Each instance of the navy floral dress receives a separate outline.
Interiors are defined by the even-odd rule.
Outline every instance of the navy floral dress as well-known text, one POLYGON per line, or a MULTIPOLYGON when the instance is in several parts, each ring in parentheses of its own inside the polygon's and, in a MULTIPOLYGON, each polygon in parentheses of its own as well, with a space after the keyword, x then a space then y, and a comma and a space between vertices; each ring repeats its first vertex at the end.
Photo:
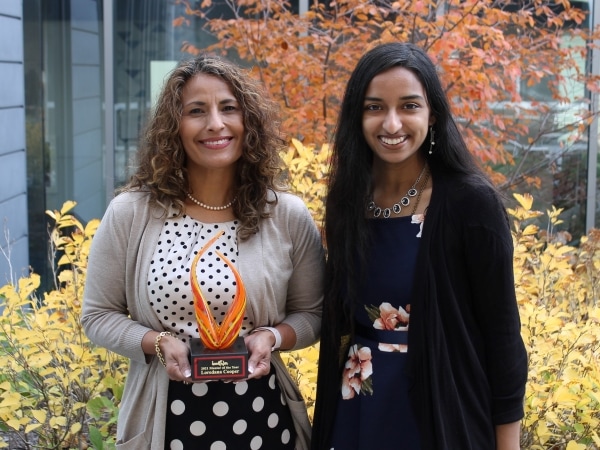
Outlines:
POLYGON ((359 292, 360 305, 356 309, 355 323, 356 335, 350 346, 347 360, 343 372, 331 448, 336 450, 369 449, 418 450, 420 446, 416 422, 410 407, 408 395, 410 381, 405 373, 408 345, 408 331, 410 319, 410 297, 417 254, 425 215, 414 215, 410 217, 369 220, 373 238, 366 277, 362 281, 359 292))

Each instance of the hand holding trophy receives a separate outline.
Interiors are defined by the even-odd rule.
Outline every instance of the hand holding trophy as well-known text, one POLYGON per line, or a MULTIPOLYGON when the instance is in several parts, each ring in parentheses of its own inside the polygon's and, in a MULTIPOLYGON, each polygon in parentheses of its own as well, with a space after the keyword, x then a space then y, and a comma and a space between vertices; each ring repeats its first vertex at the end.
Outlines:
POLYGON ((244 316, 246 305, 246 295, 244 285, 239 273, 233 264, 220 251, 214 251, 231 270, 236 280, 236 293, 231 305, 220 325, 216 321, 211 312, 208 304, 202 293, 197 279, 196 270, 199 259, 207 250, 225 232, 223 231, 210 239, 202 248, 194 258, 191 268, 191 283, 194 300, 195 314, 198 325, 199 338, 192 338, 190 344, 190 359, 192 370, 192 381, 223 380, 239 380, 247 377, 248 353, 243 337, 239 336, 244 316))

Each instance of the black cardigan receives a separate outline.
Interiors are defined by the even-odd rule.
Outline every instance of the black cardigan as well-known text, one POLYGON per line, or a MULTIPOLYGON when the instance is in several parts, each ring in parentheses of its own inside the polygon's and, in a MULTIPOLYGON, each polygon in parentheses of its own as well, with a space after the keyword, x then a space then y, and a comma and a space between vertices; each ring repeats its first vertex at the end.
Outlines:
MULTIPOLYGON (((470 177, 458 175, 439 175, 435 177, 432 195, 425 219, 418 257, 411 308, 411 319, 409 332, 408 373, 412 381, 409 395, 419 425, 423 450, 487 450, 495 448, 495 425, 519 421, 523 416, 523 400, 527 378, 527 356, 520 332, 520 322, 514 287, 513 264, 513 242, 505 209, 494 190, 470 177)), ((339 342, 327 342, 330 334, 324 329, 322 335, 312 445, 317 450, 327 449, 339 388, 341 369, 339 362, 345 360, 345 346, 339 342)), ((323 316, 323 327, 334 326, 339 334, 335 318, 323 316)))

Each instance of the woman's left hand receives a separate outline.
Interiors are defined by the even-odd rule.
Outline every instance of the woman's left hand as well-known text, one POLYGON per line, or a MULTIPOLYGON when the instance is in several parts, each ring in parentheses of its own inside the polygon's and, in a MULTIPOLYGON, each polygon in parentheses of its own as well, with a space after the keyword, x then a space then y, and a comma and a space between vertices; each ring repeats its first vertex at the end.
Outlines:
POLYGON ((259 378, 269 374, 270 370, 271 350, 275 342, 275 338, 272 332, 265 330, 261 330, 247 335, 244 338, 250 356, 248 362, 248 370, 249 374, 248 379, 259 378))

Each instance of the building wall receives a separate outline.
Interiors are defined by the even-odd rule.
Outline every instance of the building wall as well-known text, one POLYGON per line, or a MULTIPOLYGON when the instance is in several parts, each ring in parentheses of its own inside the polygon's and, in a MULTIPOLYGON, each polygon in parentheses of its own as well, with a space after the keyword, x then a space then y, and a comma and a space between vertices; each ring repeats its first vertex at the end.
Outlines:
POLYGON ((1 0, 0 5, 0 231, 0 250, 0 286, 28 272, 28 228, 27 205, 24 97, 23 62, 23 41, 22 0, 1 0), (10 254, 10 263, 4 255, 10 254))
POLYGON ((99 211, 106 205, 103 166, 103 126, 102 87, 101 20, 98 2, 94 0, 71 0, 70 5, 71 18, 70 23, 71 48, 70 55, 70 77, 72 81, 71 93, 72 125, 72 137, 71 172, 67 175, 72 181, 72 194, 70 199, 77 201, 76 213, 85 221, 100 217, 99 211))

